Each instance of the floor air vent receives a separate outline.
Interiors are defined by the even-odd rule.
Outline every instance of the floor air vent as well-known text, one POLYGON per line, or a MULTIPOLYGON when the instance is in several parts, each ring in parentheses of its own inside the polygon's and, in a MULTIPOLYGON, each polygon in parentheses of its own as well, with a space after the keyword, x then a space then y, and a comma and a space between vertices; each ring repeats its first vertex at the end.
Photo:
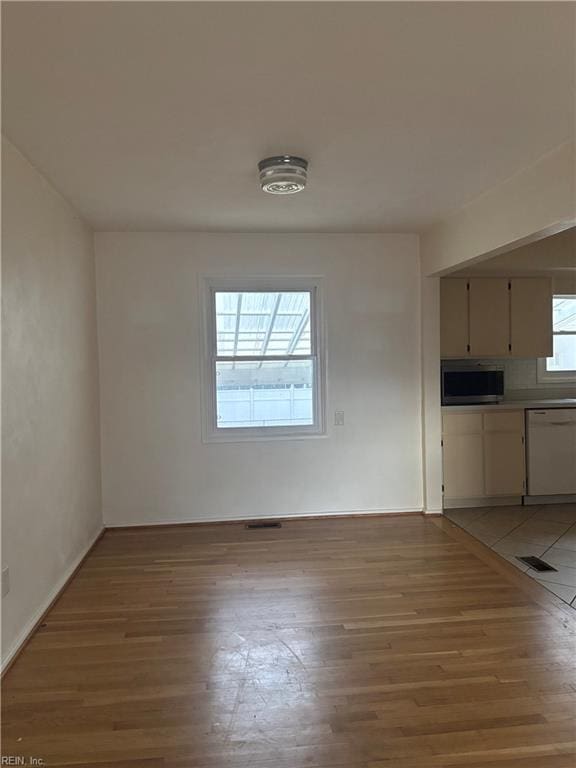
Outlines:
POLYGON ((256 521, 245 524, 245 529, 258 529, 281 528, 282 526, 281 522, 267 521, 256 521))
POLYGON ((558 570, 539 558, 534 556, 524 556, 522 557, 515 558, 528 565, 533 569, 540 572, 554 571, 558 570))

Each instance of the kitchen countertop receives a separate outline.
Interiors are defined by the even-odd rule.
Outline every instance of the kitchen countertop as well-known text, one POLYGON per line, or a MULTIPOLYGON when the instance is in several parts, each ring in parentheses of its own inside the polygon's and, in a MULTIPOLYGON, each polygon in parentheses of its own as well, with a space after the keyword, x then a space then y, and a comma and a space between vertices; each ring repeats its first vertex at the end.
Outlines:
POLYGON ((459 412, 485 410, 520 410, 538 408, 546 409, 553 408, 576 408, 576 398, 564 398, 560 399, 520 400, 505 400, 496 404, 485 403, 481 404, 453 405, 446 405, 442 406, 442 411, 459 412))

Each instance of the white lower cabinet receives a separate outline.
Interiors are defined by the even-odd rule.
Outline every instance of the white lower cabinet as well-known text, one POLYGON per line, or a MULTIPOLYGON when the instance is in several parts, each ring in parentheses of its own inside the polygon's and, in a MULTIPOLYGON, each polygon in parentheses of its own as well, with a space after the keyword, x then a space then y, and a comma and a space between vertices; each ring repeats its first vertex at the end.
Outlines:
POLYGON ((455 434, 444 438, 443 452, 444 470, 444 492, 446 498, 474 498, 484 496, 484 471, 483 438, 481 434, 455 434))
POLYGON ((443 481, 445 502, 472 501, 477 499, 522 496, 525 490, 524 410, 508 411, 487 411, 455 413, 447 412, 443 413, 443 481))

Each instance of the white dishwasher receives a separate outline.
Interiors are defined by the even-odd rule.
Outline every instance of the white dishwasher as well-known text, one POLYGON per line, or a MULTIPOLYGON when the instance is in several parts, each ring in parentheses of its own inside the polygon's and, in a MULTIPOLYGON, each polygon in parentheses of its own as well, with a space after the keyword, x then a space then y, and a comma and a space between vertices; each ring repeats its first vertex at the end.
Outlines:
POLYGON ((557 495, 569 495, 576 494, 576 408, 556 408, 527 410, 527 466, 528 496, 557 495))

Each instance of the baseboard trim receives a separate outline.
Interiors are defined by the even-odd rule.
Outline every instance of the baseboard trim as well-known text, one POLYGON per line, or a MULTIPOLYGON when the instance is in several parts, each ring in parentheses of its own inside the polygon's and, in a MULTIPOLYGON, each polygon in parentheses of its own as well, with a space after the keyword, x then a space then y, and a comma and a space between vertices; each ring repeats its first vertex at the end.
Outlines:
POLYGON ((378 517, 419 516, 425 514, 422 508, 403 508, 387 510, 356 510, 352 511, 307 513, 288 515, 271 515, 252 517, 243 516, 214 519, 162 520, 148 521, 144 523, 120 522, 116 523, 106 522, 105 527, 110 530, 161 527, 212 525, 225 525, 245 523, 249 522, 274 520, 280 522, 284 521, 326 519, 365 517, 367 516, 378 517))
POLYGON ((38 627, 74 577, 90 553, 104 534, 107 529, 103 526, 97 533, 91 542, 84 551, 74 562, 50 593, 43 606, 37 610, 18 636, 11 649, 2 660, 0 674, 1 679, 7 673, 32 637, 38 627))

